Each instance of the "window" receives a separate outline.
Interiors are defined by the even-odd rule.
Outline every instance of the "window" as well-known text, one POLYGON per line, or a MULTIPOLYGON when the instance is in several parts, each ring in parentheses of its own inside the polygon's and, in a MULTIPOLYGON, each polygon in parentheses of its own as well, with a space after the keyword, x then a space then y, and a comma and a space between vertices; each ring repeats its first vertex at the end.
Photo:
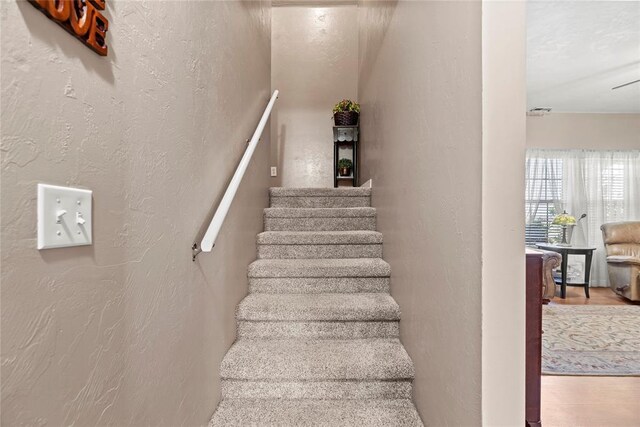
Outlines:
MULTIPOLYGON (((526 243, 530 245, 541 242, 559 242, 561 238, 561 227, 551 225, 555 216, 565 210, 579 221, 577 227, 573 229, 571 244, 599 248, 594 252, 591 274, 592 284, 603 285, 608 284, 608 277, 606 259, 600 227, 603 223, 623 221, 640 221, 640 150, 557 150, 532 148, 527 150, 526 167, 526 193, 525 197, 526 217, 526 243), (587 215, 584 219, 578 220, 583 213, 587 215)), ((576 263, 570 257, 569 266, 576 263)))
POLYGON ((530 245, 548 242, 550 238, 554 239, 558 238, 561 231, 560 227, 550 225, 558 212, 558 206, 562 196, 563 159, 555 158, 532 158, 527 160, 527 167, 525 205, 527 220, 525 230, 525 236, 526 244, 530 245))

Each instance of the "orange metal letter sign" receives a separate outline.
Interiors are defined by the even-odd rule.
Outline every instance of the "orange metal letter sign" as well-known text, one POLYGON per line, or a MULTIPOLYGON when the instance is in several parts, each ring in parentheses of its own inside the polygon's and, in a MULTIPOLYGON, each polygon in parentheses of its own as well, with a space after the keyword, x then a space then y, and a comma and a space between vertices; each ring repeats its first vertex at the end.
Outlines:
POLYGON ((106 56, 108 52, 108 48, 106 44, 106 34, 108 30, 108 20, 98 11, 105 9, 105 0, 29 0, 29 2, 58 24, 85 44, 101 56, 106 56))

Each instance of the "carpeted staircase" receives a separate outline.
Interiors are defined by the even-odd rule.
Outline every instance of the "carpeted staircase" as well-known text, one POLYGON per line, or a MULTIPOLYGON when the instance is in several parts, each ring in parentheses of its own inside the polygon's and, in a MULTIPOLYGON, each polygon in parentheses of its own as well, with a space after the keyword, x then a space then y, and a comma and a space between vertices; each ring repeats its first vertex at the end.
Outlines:
POLYGON ((411 399, 411 390, 414 371, 412 362, 399 340, 400 309, 389 293, 390 266, 382 259, 382 235, 376 231, 376 210, 370 207, 370 188, 339 189, 307 189, 271 188, 270 207, 264 211, 265 232, 258 234, 258 259, 249 266, 250 293, 237 308, 238 337, 221 364, 222 398, 209 426, 423 426, 411 399))

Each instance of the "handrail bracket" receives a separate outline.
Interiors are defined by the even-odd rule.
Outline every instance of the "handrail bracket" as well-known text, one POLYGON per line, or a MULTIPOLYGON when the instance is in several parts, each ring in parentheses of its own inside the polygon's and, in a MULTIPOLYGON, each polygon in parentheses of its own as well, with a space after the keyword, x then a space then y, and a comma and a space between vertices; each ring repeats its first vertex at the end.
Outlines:
POLYGON ((195 262, 196 260, 197 255, 202 252, 202 249, 198 247, 198 244, 196 243, 195 242, 192 246, 192 261, 195 262))

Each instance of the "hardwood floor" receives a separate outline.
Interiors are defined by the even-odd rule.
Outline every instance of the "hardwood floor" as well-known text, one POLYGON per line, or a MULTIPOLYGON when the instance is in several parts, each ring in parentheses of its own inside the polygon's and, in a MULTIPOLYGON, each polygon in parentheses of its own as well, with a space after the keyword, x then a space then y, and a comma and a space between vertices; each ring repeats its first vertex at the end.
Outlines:
POLYGON ((550 305, 560 304, 561 305, 631 305, 635 303, 619 296, 609 288, 590 288, 590 294, 591 298, 585 298, 584 289, 579 287, 567 287, 567 292, 566 299, 561 299, 559 291, 556 292, 556 296, 550 303, 550 305))
MULTIPOLYGON (((542 375, 542 386, 541 418, 543 427, 640 427, 640 377, 600 377, 578 376, 556 376, 542 375)), ((629 305, 633 303, 617 296, 610 288, 590 288, 591 299, 587 299, 582 288, 568 287, 565 301, 557 295, 550 304, 599 305, 629 305)))
POLYGON ((640 377, 596 377, 574 376, 550 376, 544 375, 542 379, 541 412, 542 427, 625 427, 640 426, 640 377))

